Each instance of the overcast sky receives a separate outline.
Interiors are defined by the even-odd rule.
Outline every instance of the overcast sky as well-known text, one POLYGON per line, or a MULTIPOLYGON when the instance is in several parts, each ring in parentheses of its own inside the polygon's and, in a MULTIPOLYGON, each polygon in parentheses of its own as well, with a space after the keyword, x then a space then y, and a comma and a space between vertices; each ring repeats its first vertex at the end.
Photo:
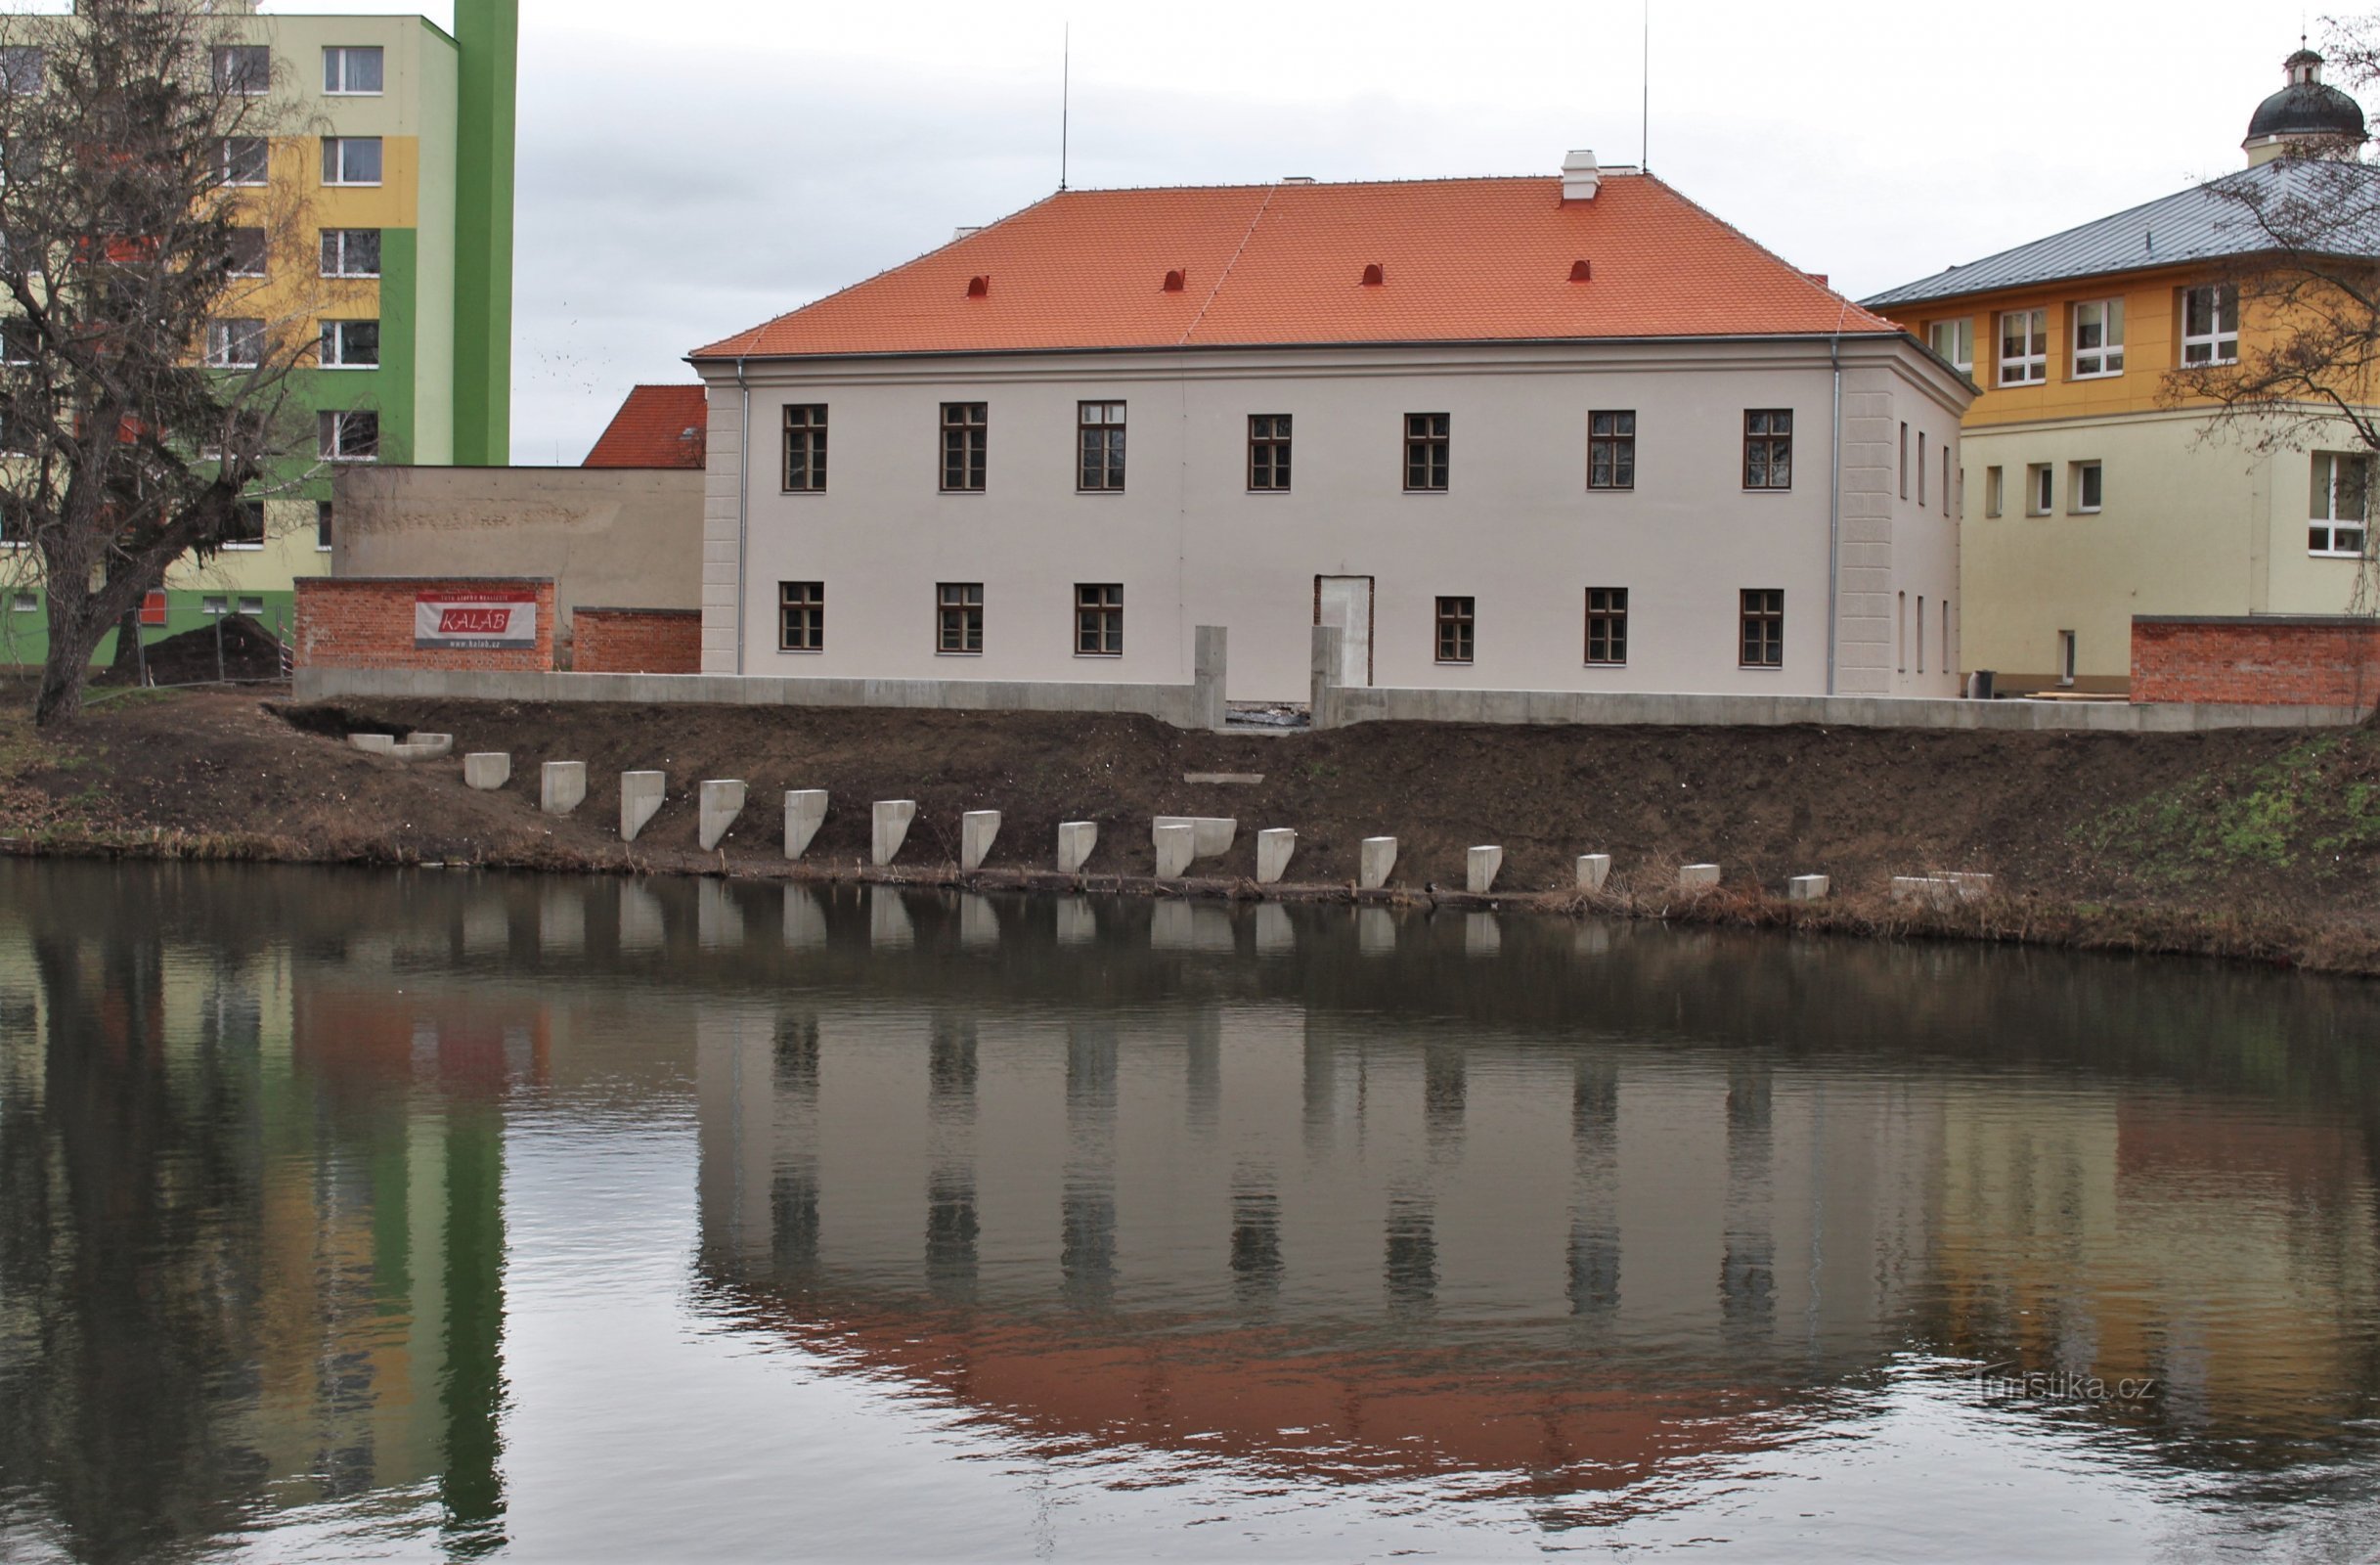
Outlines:
MULTIPOLYGON (((577 463, 632 382, 691 380, 684 353, 904 260, 1046 195, 1058 184, 1061 31, 1073 18, 1072 183, 1079 187, 1262 181, 1293 173, 1330 180, 1554 172, 1571 146, 1625 163, 1640 156, 1640 5, 1206 0, 1196 5, 920 0, 523 0, 513 452, 520 463, 577 463)), ((2298 41, 2298 8, 2186 0, 2003 0, 1986 10, 1877 0, 1654 0, 1650 166, 1693 199, 1856 297, 2161 195, 2238 164, 2247 119, 2298 41)), ((268 12, 390 11, 363 0, 267 0, 268 12)), ((427 15, 450 25, 453 0, 432 0, 427 15)))

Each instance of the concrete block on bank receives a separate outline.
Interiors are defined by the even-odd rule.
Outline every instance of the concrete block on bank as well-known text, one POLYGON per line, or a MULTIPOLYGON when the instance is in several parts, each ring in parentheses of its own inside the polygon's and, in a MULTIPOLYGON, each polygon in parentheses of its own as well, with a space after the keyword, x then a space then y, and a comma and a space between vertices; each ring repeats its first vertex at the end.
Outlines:
POLYGON ((512 768, 511 755, 505 752, 482 752, 465 755, 463 763, 463 778, 467 786, 476 790, 495 791, 505 786, 510 779, 512 768))
POLYGON ((1359 852, 1359 886, 1364 889, 1378 889, 1385 886, 1396 863, 1399 846, 1395 837, 1382 836, 1362 839, 1359 852))
POLYGON ((1186 825, 1193 828, 1193 859, 1203 859, 1216 857, 1228 852, 1236 838, 1237 821, 1233 818, 1203 818, 1159 816, 1153 819, 1153 841, 1155 831, 1169 826, 1186 825))
POLYGON ((1706 890, 1716 888, 1721 882, 1721 867, 1714 864, 1684 865, 1679 872, 1679 887, 1688 890, 1706 890))
POLYGON ((1791 877, 1787 882, 1787 898, 1793 901, 1813 901, 1825 899, 1830 894, 1830 876, 1818 874, 1791 877))
POLYGON ((1276 883, 1282 879, 1296 850, 1297 832, 1289 828, 1267 828, 1257 833, 1256 878, 1259 883, 1276 883))
POLYGON ((400 760, 420 761, 445 758, 453 752, 453 735, 416 734, 406 740, 394 744, 389 752, 400 760))
POLYGON ((1606 887, 1612 866, 1612 858, 1607 854, 1592 854, 1579 857, 1576 862, 1576 888, 1583 893, 1599 893, 1606 887))
POLYGON ((1058 828, 1057 866, 1060 872, 1070 874, 1080 872, 1097 845, 1099 828, 1096 822, 1065 822, 1058 828))
POLYGON ((1484 895, 1491 891, 1504 860, 1501 846, 1483 845, 1470 848, 1467 855, 1466 889, 1471 895, 1484 895))
POLYGON ((1941 873, 1937 877, 1948 881, 1959 898, 1969 901, 1978 900, 1990 896, 1995 888, 1995 876, 1989 873, 1967 872, 1941 873))
POLYGON ((1175 878, 1184 874, 1195 858, 1196 830, 1194 826, 1185 821, 1171 824, 1158 824, 1153 830, 1156 852, 1156 873, 1159 878, 1175 878))
POLYGON ((740 780, 712 780, 701 782, 698 791, 698 843, 705 852, 715 849, 740 816, 747 799, 747 783, 740 780))
POLYGON ((633 843, 660 808, 666 795, 666 775, 657 771, 625 772, 621 778, 621 836, 624 843, 633 843))
POLYGON ((550 815, 565 816, 573 812, 585 799, 587 792, 586 763, 577 761, 545 762, 541 769, 540 810, 550 815))
POLYGON ((914 800, 884 800, 873 804, 871 842, 871 862, 878 868, 888 866, 901 851, 916 812, 914 800))
POLYGON ((1949 878, 1934 876, 1893 876, 1889 893, 1894 901, 1915 903, 1935 908, 1949 908, 1957 899, 1958 893, 1949 878))
POLYGON ((827 812, 829 795, 825 790, 788 790, 784 795, 784 856, 788 861, 800 859, 816 834, 827 812))
POLYGON ((987 859, 1000 829, 1001 816, 997 811, 966 812, 962 818, 960 868, 970 872, 980 869, 987 859))
POLYGON ((349 738, 351 745, 361 751, 377 754, 392 754, 398 741, 393 735, 381 734, 351 734, 349 738))

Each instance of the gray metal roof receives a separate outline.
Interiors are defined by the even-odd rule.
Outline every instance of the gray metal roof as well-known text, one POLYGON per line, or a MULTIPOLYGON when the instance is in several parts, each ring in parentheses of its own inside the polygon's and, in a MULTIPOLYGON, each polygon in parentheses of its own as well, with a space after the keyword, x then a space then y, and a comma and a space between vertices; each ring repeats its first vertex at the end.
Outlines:
MULTIPOLYGON (((2040 284, 2215 258, 2273 247, 2241 205, 2201 185, 1863 299, 1864 307, 1881 308, 2040 284)), ((2313 198, 2322 181, 2339 178, 2343 164, 2283 157, 2226 177, 2222 184, 2279 182, 2270 195, 2284 200, 2313 198)))

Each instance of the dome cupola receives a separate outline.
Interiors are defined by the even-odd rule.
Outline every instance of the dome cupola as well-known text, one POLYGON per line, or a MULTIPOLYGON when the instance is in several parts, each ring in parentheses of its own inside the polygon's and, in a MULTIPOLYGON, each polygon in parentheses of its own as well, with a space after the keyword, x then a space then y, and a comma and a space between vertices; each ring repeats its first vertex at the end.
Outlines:
POLYGON ((2303 47, 2284 62, 2287 84, 2262 102, 2253 114, 2243 146, 2251 167, 2286 156, 2353 156, 2368 138, 2364 115, 2354 97, 2321 81, 2322 57, 2303 47))

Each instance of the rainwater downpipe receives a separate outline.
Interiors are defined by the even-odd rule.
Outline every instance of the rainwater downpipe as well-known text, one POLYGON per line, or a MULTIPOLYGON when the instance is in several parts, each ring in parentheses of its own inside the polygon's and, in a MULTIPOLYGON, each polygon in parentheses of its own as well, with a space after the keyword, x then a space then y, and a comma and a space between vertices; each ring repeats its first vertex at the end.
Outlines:
POLYGON ((751 434, 751 391, 746 376, 746 357, 739 355, 736 364, 736 377, 741 395, 741 434, 739 440, 739 483, 737 513, 735 627, 735 674, 745 674, 746 621, 748 616, 747 566, 749 474, 749 449, 751 434))
POLYGON ((1839 351, 1843 321, 1847 318, 1848 304, 1846 300, 1830 343, 1831 383, 1829 530, 1829 573, 1828 597, 1828 643, 1826 692, 1829 696, 1836 695, 1839 644, 1842 417, 1842 374, 1839 351))

